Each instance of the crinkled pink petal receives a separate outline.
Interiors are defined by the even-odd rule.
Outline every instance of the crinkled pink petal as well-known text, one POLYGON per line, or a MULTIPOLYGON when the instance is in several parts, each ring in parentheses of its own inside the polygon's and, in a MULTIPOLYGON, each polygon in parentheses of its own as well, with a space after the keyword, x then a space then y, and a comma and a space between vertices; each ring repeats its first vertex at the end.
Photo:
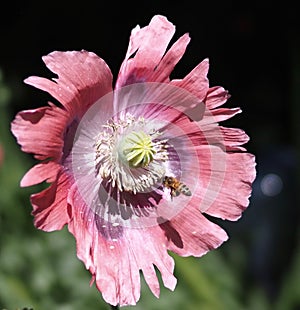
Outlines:
MULTIPOLYGON (((205 112, 203 117, 199 122, 197 127, 197 122, 191 122, 188 118, 183 116, 176 119, 173 123, 181 128, 184 133, 192 143, 191 153, 197 151, 198 161, 200 172, 199 186, 193 191, 192 201, 189 205, 194 204, 198 205, 198 209, 214 216, 230 220, 235 220, 239 218, 241 214, 249 204, 249 197, 251 193, 251 186, 256 175, 255 166, 255 159, 253 155, 246 153, 242 145, 250 139, 243 130, 218 126, 217 121, 232 115, 240 111, 239 109, 217 109, 217 115, 210 115, 208 110, 205 112)), ((195 169, 195 162, 186 162, 185 167, 186 171, 195 169)), ((188 174, 187 179, 189 185, 195 182, 188 174)))
POLYGON ((72 219, 68 226, 70 231, 75 237, 77 241, 77 255, 91 272, 98 288, 102 292, 104 300, 113 305, 135 305, 140 296, 140 278, 139 269, 143 272, 145 280, 156 297, 159 297, 159 285, 153 265, 161 272, 163 281, 165 286, 173 290, 176 284, 176 280, 173 275, 174 265, 174 260, 167 254, 166 239, 163 232, 159 226, 142 229, 136 229, 121 227, 110 227, 108 236, 106 231, 108 223, 105 225, 96 224, 102 219, 95 220, 94 215, 82 201, 77 191, 74 186, 69 195, 69 203, 74 207, 72 219), (118 231, 115 234, 114 229, 118 231))
POLYGON ((245 148, 241 146, 248 142, 249 138, 247 134, 242 130, 235 128, 229 128, 220 126, 216 127, 214 124, 210 124, 202 127, 201 128, 203 131, 194 132, 188 131, 190 134, 189 138, 190 138, 192 142, 196 145, 204 145, 208 143, 212 144, 221 142, 224 147, 224 150, 229 151, 227 152, 234 151, 245 151, 245 148))
MULTIPOLYGON (((126 111, 135 115, 143 115, 143 117, 148 119, 164 121, 164 123, 171 125, 175 124, 178 127, 186 127, 184 132, 190 132, 192 127, 194 132, 199 131, 199 127, 195 126, 194 125, 189 117, 191 115, 192 120, 198 113, 201 120, 205 108, 204 104, 199 101, 199 99, 180 88, 171 86, 166 83, 150 83, 146 93, 150 93, 149 98, 145 95, 143 99, 148 104, 140 104, 134 105, 126 111), (200 110, 195 112, 196 109, 200 110)), ((169 131, 164 128, 160 128, 160 132, 169 131)), ((144 87, 144 93, 145 91, 146 87, 144 87)), ((135 101, 139 102, 137 98, 135 101)), ((140 85, 139 83, 134 85, 140 85)), ((132 86, 133 88, 138 86, 132 86)))
POLYGON ((182 256, 190 256, 190 255, 198 257, 202 256, 210 250, 215 249, 228 239, 226 232, 218 226, 205 218, 199 211, 199 206, 194 203, 190 203, 187 207, 183 209, 180 213, 170 221, 162 224, 161 225, 169 242, 168 249, 182 256))
POLYGON ((46 231, 51 231, 58 230, 62 229, 64 225, 68 223, 70 219, 70 209, 67 204, 67 195, 72 183, 69 177, 64 172, 60 172, 57 177, 57 180, 51 184, 48 188, 39 193, 31 195, 31 203, 33 207, 34 225, 39 229, 46 231))
MULTIPOLYGON (((120 69, 116 85, 116 89, 135 82, 164 82, 169 80, 168 78, 177 62, 180 60, 190 39, 187 33, 176 42, 173 45, 165 55, 164 54, 170 41, 174 34, 175 28, 173 24, 168 21, 164 16, 154 16, 149 25, 140 29, 138 26, 132 30, 129 46, 124 60, 120 69)), ((208 82, 207 75, 209 66, 208 59, 205 59, 182 80, 175 80, 171 82, 176 86, 184 88, 189 91, 201 100, 204 100, 208 89, 208 82)))
POLYGON ((154 275, 152 265, 157 267, 161 274, 164 285, 169 289, 174 290, 177 281, 173 275, 174 267, 174 260, 167 254, 166 239, 159 226, 155 226, 142 229, 126 229, 125 233, 127 237, 128 243, 138 263, 138 267, 142 270, 146 281, 155 296, 159 297, 159 287, 157 284, 157 277, 152 278, 154 275), (142 247, 144 251, 140 251, 142 247))
MULTIPOLYGON (((139 273, 134 259, 129 262, 126 251, 130 250, 120 244, 119 238, 115 240, 104 236, 105 232, 102 234, 98 231, 94 213, 84 204, 74 186, 69 195, 68 199, 73 208, 73 216, 68 226, 70 232, 75 236, 77 243, 77 255, 85 264, 92 274, 98 288, 101 292, 105 301, 113 305, 122 304, 135 304, 140 295, 140 288, 139 273)), ((104 226, 102 229, 105 230, 104 226)))
POLYGON ((242 213, 247 207, 249 204, 249 198, 251 194, 252 187, 251 187, 256 175, 255 164, 255 158, 252 154, 246 153, 236 153, 226 153, 226 170, 220 191, 216 198, 209 209, 204 212, 207 214, 224 219, 231 220, 236 220, 240 218, 242 213))
POLYGON ((50 107, 45 107, 37 109, 24 111, 18 113, 11 125, 11 129, 21 147, 22 151, 29 153, 33 153, 37 159, 44 160, 50 158, 58 161, 62 155, 62 149, 64 144, 63 135, 69 115, 63 110, 54 106, 50 107))
POLYGON ((201 63, 194 68, 186 77, 181 80, 173 80, 171 81, 171 85, 184 88, 202 101, 204 101, 205 98, 209 87, 209 82, 207 76, 208 71, 209 67, 209 63, 208 59, 204 59, 201 63))
MULTIPOLYGON (((241 147, 241 146, 249 141, 249 137, 243 130, 235 128, 228 128, 220 126, 219 129, 221 132, 226 150, 227 152, 238 151, 246 151, 245 147, 241 147)), ((207 132, 204 133, 207 134, 207 132)))
POLYGON ((238 219, 249 204, 249 199, 251 192, 251 185, 255 177, 255 164, 254 157, 250 154, 243 152, 237 152, 236 146, 233 152, 227 152, 219 150, 217 146, 213 147, 208 145, 201 145, 195 149, 197 150, 200 166, 200 173, 201 177, 199 186, 193 194, 193 201, 198 204, 199 209, 203 212, 223 219, 234 220, 238 219), (213 159, 214 154, 217 149, 217 158, 213 159), (221 153, 222 158, 217 162, 218 157, 221 153))
MULTIPOLYGON (((145 82, 150 80, 149 78, 153 73, 163 56, 171 39, 174 35, 175 29, 174 25, 167 20, 164 16, 157 16, 159 15, 153 17, 148 26, 141 28, 138 26, 132 30, 128 49, 124 60, 121 66, 116 84, 116 89, 135 82, 145 82), (131 56, 135 53, 134 57, 131 56)), ((178 54, 174 57, 170 56, 175 60, 181 57, 185 48, 186 42, 183 42, 187 39, 182 39, 179 44, 180 44, 178 54)), ((174 53, 174 49, 171 53, 174 53)))
POLYGON ((217 86, 215 87, 209 88, 205 101, 206 107, 211 110, 212 109, 216 108, 224 104, 230 97, 229 93, 222 87, 217 86))
POLYGON ((47 78, 40 77, 36 76, 30 76, 24 80, 25 83, 29 85, 33 86, 41 90, 48 92, 50 95, 64 106, 69 108, 69 110, 71 110, 71 106, 69 107, 70 103, 72 102, 74 98, 74 94, 78 90, 71 89, 70 87, 66 89, 64 88, 59 87, 57 83, 54 81, 50 80, 47 78))
MULTIPOLYGON (((113 305, 135 305, 140 296, 140 277, 138 267, 133 255, 125 240, 107 240, 100 235, 95 227, 93 244, 90 250, 93 257, 93 262, 95 266, 95 280, 97 288, 101 291, 105 301, 113 305)), ((78 226, 77 229, 81 229, 78 226)))
POLYGON ((214 122, 219 122, 224 121, 231 118, 232 117, 242 112, 240 108, 234 108, 230 109, 226 108, 217 108, 219 109, 210 110, 211 115, 213 116, 214 122))
POLYGON ((173 274, 174 266, 174 260, 167 254, 167 249, 164 245, 166 241, 159 226, 145 229, 136 229, 124 228, 124 237, 116 243, 111 243, 106 240, 102 240, 101 248, 95 248, 93 253, 97 253, 98 260, 95 264, 98 266, 99 280, 96 274, 96 284, 102 293, 105 300, 112 304, 119 304, 120 306, 136 304, 140 296, 140 280, 139 269, 143 272, 145 280, 151 290, 156 297, 159 297, 160 289, 156 274, 153 266, 157 267, 161 274, 164 285, 169 289, 174 290, 176 283, 176 279, 173 274), (107 282, 108 278, 110 282, 110 286, 114 284, 118 289, 113 292, 108 286, 107 282), (104 264, 102 259, 103 255, 108 258, 108 262, 104 264), (101 272, 107 275, 101 276, 101 272), (109 279, 109 275, 114 277, 109 279))
POLYGON ((150 81, 163 82, 168 82, 169 80, 170 75, 172 72, 175 66, 179 61, 182 57, 190 40, 189 34, 185 34, 176 41, 166 53, 153 72, 153 74, 150 78, 150 81))
POLYGON ((79 51, 61 52, 55 51, 43 57, 43 59, 46 65, 50 70, 58 75, 58 79, 52 79, 56 82, 52 82, 46 79, 37 77, 31 77, 25 80, 26 83, 34 86, 48 92, 66 108, 72 116, 81 115, 97 100, 107 93, 112 91, 112 75, 110 70, 106 63, 99 57, 93 53, 85 51, 79 51))
POLYGON ((44 181, 47 181, 47 183, 51 183, 55 181, 57 176, 57 174, 61 168, 60 164, 57 163, 52 161, 48 161, 50 162, 43 162, 32 167, 23 177, 20 183, 21 187, 25 187, 30 186, 41 183, 44 181))

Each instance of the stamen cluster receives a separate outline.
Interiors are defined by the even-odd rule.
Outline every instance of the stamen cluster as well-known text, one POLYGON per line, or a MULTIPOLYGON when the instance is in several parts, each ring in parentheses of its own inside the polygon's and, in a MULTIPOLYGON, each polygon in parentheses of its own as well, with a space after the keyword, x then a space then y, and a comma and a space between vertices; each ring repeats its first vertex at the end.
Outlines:
POLYGON ((103 129, 97 136, 95 144, 96 155, 95 162, 96 173, 101 176, 102 179, 106 179, 113 187, 117 187, 121 191, 127 191, 135 193, 149 190, 165 176, 165 169, 164 162, 168 159, 167 144, 167 139, 159 139, 161 133, 157 130, 146 125, 143 116, 136 119, 131 114, 127 113, 124 119, 113 120, 109 120, 106 125, 102 125, 103 129))

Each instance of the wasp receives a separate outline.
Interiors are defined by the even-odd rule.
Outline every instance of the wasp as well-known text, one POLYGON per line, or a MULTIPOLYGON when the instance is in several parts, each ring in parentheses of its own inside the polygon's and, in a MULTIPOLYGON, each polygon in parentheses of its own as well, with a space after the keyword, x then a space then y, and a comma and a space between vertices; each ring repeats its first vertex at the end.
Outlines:
POLYGON ((163 186, 169 189, 170 189, 171 197, 176 197, 182 194, 186 196, 191 196, 192 194, 190 190, 184 183, 180 182, 177 178, 168 176, 165 176, 163 180, 163 186))

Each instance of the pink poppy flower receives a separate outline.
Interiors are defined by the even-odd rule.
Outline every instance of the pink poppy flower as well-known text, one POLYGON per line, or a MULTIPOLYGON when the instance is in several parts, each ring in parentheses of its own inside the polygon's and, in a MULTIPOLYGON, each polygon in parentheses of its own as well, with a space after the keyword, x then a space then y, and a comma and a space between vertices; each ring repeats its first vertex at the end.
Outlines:
POLYGON ((188 34, 184 34, 167 50, 168 45, 175 31, 175 26, 162 16, 154 16, 149 25, 143 28, 137 27, 132 30, 128 49, 114 87, 112 74, 106 63, 95 54, 87 51, 53 52, 43 58, 46 66, 59 77, 52 80, 34 76, 27 78, 24 82, 49 93, 59 104, 50 103, 45 107, 19 112, 12 124, 12 131, 24 152, 31 153, 40 162, 27 172, 21 181, 21 186, 31 186, 45 181, 51 183, 48 188, 31 196, 35 226, 45 231, 60 230, 65 224, 77 240, 77 254, 92 274, 92 278, 105 301, 113 305, 135 305, 140 296, 140 270, 153 294, 158 297, 160 289, 154 266, 160 271, 164 285, 171 290, 175 289, 174 262, 168 253, 169 249, 178 255, 199 257, 221 245, 228 237, 223 229, 206 218, 205 214, 229 220, 237 220, 248 205, 252 183, 255 177, 255 158, 242 147, 248 140, 248 136, 240 129, 222 127, 218 123, 240 113, 240 109, 219 108, 229 99, 229 93, 220 86, 210 87, 207 76, 209 66, 208 59, 204 60, 183 79, 170 79, 171 72, 184 53, 190 39, 188 34))

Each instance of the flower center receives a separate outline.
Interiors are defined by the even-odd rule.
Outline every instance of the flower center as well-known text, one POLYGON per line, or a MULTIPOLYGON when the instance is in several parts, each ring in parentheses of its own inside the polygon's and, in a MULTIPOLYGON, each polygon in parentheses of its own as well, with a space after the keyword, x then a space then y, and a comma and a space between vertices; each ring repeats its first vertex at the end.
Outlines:
POLYGON ((128 162, 131 167, 145 167, 149 165, 153 161, 155 153, 154 145, 152 141, 151 136, 142 131, 137 132, 133 131, 127 135, 124 139, 124 144, 122 148, 123 153, 125 156, 128 162))
POLYGON ((141 117, 135 119, 131 114, 126 114, 124 118, 117 121, 111 120, 105 125, 97 137, 95 145, 96 151, 96 157, 95 161, 96 173, 109 182, 114 188, 115 186, 121 191, 127 191, 135 193, 145 191, 151 191, 156 183, 162 180, 165 174, 165 162, 168 158, 167 145, 167 140, 159 139, 162 134, 153 127, 149 122, 145 123, 145 120, 141 117))

